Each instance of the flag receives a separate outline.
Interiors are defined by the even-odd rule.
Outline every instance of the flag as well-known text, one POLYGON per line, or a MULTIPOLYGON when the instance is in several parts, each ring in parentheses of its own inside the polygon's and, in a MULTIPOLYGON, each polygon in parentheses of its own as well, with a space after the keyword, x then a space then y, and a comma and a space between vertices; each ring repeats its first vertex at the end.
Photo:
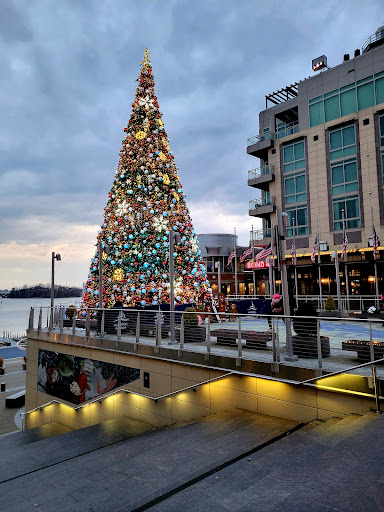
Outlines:
POLYGON ((227 265, 228 267, 235 256, 235 252, 233 250, 232 253, 229 255, 227 263, 226 267, 227 265))
POLYGON ((240 262, 243 263, 245 259, 252 254, 252 249, 251 245, 241 254, 240 258, 240 262))
POLYGON ((374 226, 373 229, 373 237, 372 235, 373 241, 373 256, 374 260, 378 259, 379 255, 378 247, 379 245, 378 237, 374 226))
POLYGON ((318 238, 317 233, 316 235, 312 252, 311 256, 311 260, 314 264, 316 257, 316 253, 318 250, 318 238))
POLYGON ((341 258, 345 258, 346 254, 346 250, 348 245, 348 239, 347 234, 344 226, 343 233, 343 243, 342 247, 341 258))
POLYGON ((296 250, 294 241, 293 240, 291 250, 292 264, 295 265, 296 265, 296 250))
POLYGON ((265 248, 256 255, 255 260, 257 261, 263 259, 272 254, 272 248, 271 241, 265 248))

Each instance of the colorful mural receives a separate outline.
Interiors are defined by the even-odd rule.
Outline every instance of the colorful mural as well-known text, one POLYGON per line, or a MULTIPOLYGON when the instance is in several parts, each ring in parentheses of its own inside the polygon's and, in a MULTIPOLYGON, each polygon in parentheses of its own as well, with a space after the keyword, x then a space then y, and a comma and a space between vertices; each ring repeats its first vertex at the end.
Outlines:
POLYGON ((119 387, 132 382, 140 378, 140 370, 135 368, 127 367, 114 364, 40 349, 38 361, 37 390, 75 404, 80 404, 119 387))

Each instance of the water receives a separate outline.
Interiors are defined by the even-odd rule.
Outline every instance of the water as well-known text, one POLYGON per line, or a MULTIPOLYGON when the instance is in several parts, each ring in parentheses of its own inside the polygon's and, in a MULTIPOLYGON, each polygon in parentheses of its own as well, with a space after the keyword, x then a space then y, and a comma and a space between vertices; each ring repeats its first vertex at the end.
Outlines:
MULTIPOLYGON (((37 308, 40 307, 50 307, 50 298, 38 298, 14 299, 0 298, 0 339, 3 335, 3 331, 14 333, 24 334, 28 326, 29 312, 31 307, 37 308)), ((75 297, 73 298, 63 298, 55 299, 55 305, 68 305, 72 304, 77 305, 81 302, 81 297, 75 297)))

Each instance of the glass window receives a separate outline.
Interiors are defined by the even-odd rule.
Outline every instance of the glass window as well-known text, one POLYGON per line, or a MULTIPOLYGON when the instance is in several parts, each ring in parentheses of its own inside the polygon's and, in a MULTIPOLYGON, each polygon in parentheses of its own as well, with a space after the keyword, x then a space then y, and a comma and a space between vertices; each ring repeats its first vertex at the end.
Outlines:
POLYGON ((355 128, 354 124, 353 124, 330 132, 330 159, 334 160, 349 156, 356 154, 356 145, 355 128))
POLYGON ((287 208, 288 218, 287 236, 293 236, 293 218, 295 221, 295 235, 303 235, 308 234, 307 210, 307 206, 299 206, 295 207, 287 208))
POLYGON ((340 95, 340 98, 341 116, 344 116, 357 111, 356 98, 356 92, 355 88, 344 92, 340 95))
POLYGON ((331 97, 324 100, 324 101, 325 122, 330 121, 340 117, 339 99, 339 95, 338 95, 331 97))
POLYGON ((384 102, 384 77, 375 81, 376 97, 376 104, 379 104, 384 102))
POLYGON ((286 204, 292 204, 306 201, 307 197, 306 190, 306 178, 304 173, 292 175, 288 178, 285 179, 285 198, 286 204))
POLYGON ((356 228, 360 227, 360 216, 359 203, 358 196, 353 196, 334 199, 333 202, 334 224, 334 230, 343 230, 342 219, 342 213, 344 209, 344 214, 347 228, 356 228))
POLYGON ((380 146, 384 146, 384 115, 382 116, 381 116, 379 121, 380 131, 380 146))
POLYGON ((331 166, 332 190, 332 195, 336 195, 343 194, 350 192, 354 192, 358 191, 357 170, 357 166, 355 158, 354 160, 347 160, 331 166))
POLYGON ((284 147, 283 151, 284 161, 284 171, 285 173, 293 171, 299 169, 305 168, 304 147, 304 141, 301 141, 294 143, 284 147))
POLYGON ((357 88, 358 108, 360 110, 373 106, 375 104, 374 91, 374 85, 372 81, 363 85, 361 85, 357 88))
POLYGON ((309 106, 310 124, 311 127, 324 123, 323 101, 322 101, 320 102, 319 102, 309 106))

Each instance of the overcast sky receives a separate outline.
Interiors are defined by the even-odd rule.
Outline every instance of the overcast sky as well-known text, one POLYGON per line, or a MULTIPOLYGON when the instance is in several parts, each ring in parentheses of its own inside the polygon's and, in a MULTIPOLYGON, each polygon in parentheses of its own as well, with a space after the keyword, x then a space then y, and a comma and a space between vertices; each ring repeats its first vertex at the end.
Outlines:
POLYGON ((246 139, 258 133, 258 112, 265 107, 265 94, 311 75, 311 59, 326 53, 330 67, 341 63, 344 53, 352 54, 384 21, 384 3, 379 0, 282 1, 235 0, 0 0, 0 51, 2 71, 0 75, 0 288, 50 282, 51 251, 62 253, 62 262, 57 265, 56 280, 57 284, 80 285, 86 280, 90 260, 117 164, 121 143, 130 114, 145 47, 149 48, 160 108, 197 233, 232 232, 236 226, 240 244, 247 245, 252 222, 257 229, 258 222, 248 216, 248 201, 256 197, 255 191, 247 186, 247 170, 258 166, 258 160, 246 154, 246 139))

